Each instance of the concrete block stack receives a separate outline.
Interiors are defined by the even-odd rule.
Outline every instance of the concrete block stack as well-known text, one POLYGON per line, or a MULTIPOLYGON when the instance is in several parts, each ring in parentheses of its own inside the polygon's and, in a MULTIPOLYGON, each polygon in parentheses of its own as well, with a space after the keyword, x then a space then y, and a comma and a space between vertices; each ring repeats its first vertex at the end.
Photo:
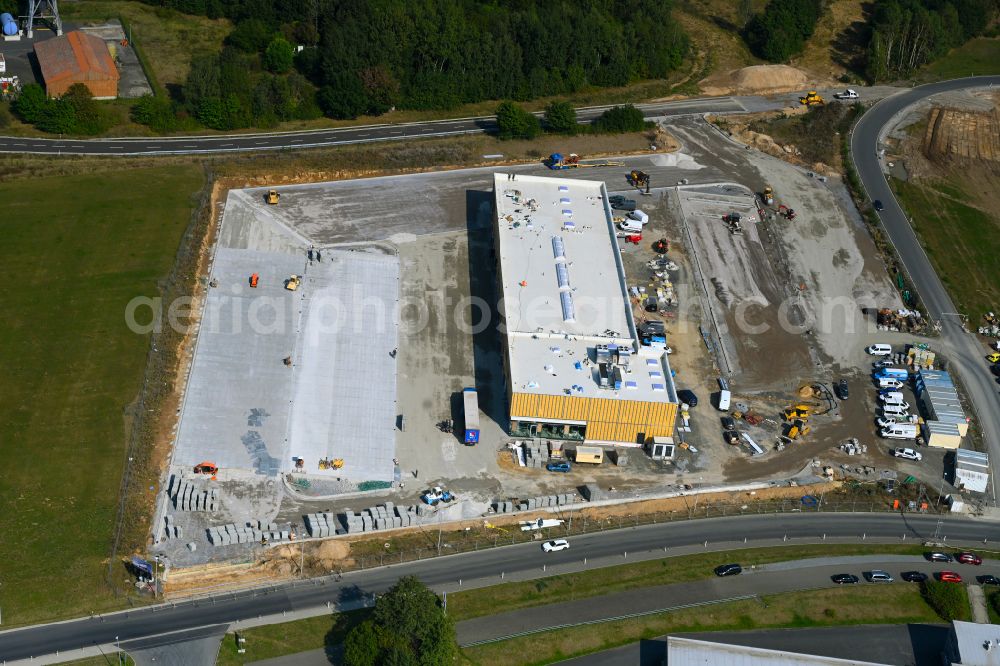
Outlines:
POLYGON ((183 529, 175 524, 171 515, 165 515, 164 520, 165 524, 164 528, 165 538, 169 539, 174 538, 178 539, 183 538, 183 529))
POLYGON ((328 537, 336 533, 336 526, 332 514, 326 512, 322 513, 316 513, 305 515, 306 528, 311 537, 318 538, 328 537))
POLYGON ((542 468, 548 463, 549 455, 548 445, 541 440, 526 441, 524 444, 525 456, 525 463, 527 467, 542 468))
POLYGON ((550 495, 533 498, 524 499, 517 502, 505 500, 500 500, 493 502, 492 507, 495 513, 500 514, 505 514, 514 513, 520 511, 529 511, 544 508, 563 506, 571 504, 576 501, 576 495, 573 493, 563 493, 565 494, 550 495))
POLYGON ((424 517, 431 513, 425 505, 396 506, 391 502, 387 502, 383 505, 374 506, 356 513, 348 509, 339 516, 349 533, 355 533, 402 528, 419 525, 424 517))
POLYGON ((243 526, 238 526, 232 523, 224 525, 211 527, 206 529, 209 542, 214 546, 223 546, 237 544, 257 543, 266 538, 270 543, 290 540, 290 530, 280 530, 277 524, 258 521, 249 521, 243 526))
POLYGON ((168 488, 168 497, 172 500, 174 508, 183 511, 203 512, 216 510, 218 503, 218 494, 216 489, 206 489, 199 487, 199 484, 171 476, 168 488))

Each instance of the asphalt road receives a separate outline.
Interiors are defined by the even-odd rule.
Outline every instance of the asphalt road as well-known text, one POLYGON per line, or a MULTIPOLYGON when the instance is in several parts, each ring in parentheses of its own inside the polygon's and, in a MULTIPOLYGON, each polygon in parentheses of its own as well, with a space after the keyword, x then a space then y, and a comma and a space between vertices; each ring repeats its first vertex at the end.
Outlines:
MULTIPOLYGON (((240 134, 174 137, 117 138, 88 140, 20 137, 0 137, 0 152, 43 154, 128 156, 217 153, 309 148, 492 132, 496 131, 495 116, 485 116, 460 119, 399 124, 384 124, 295 132, 240 134)), ((746 110, 737 98, 719 97, 638 105, 648 117, 665 117, 713 112, 720 113, 742 112, 746 110)), ((578 121, 590 122, 609 107, 578 108, 578 121)), ((770 104, 779 109, 786 103, 775 101, 770 104)), ((764 102, 760 100, 753 108, 764 102)))
POLYGON ((959 378, 975 408, 975 419, 980 426, 990 455, 993 504, 997 503, 995 480, 1000 478, 1000 396, 986 360, 984 348, 963 325, 955 306, 919 242, 908 220, 893 194, 882 171, 879 155, 880 139, 895 116, 913 104, 930 95, 967 88, 1000 85, 1000 75, 952 80, 920 86, 881 100, 866 112, 855 128, 851 140, 851 153, 858 173, 870 198, 883 202, 884 210, 879 213, 882 223, 900 258, 912 283, 916 288, 932 319, 942 322, 942 346, 950 363, 949 369, 959 378))
MULTIPOLYGON (((64 138, 0 137, 0 152, 40 154, 128 156, 151 155, 200 154, 272 150, 285 150, 483 133, 496 131, 495 116, 484 116, 436 121, 396 124, 382 124, 307 131, 171 137, 112 138, 85 140, 64 138)), ((764 97, 717 97, 690 99, 636 105, 649 119, 709 113, 736 113, 774 110, 795 104, 798 92, 764 97)), ((609 106, 577 108, 578 121, 589 124, 609 106)), ((879 99, 895 90, 887 87, 858 88, 862 100, 879 99)), ((819 91, 829 98, 834 91, 819 91)))
MULTIPOLYGON (((537 572, 543 563, 551 566, 618 556, 710 542, 796 538, 813 539, 843 537, 853 538, 870 537, 928 539, 937 531, 937 516, 887 514, 793 514, 755 515, 668 523, 573 537, 570 550, 544 555, 537 544, 532 543, 438 558, 345 575, 342 581, 322 579, 180 603, 153 606, 131 611, 0 632, 0 661, 9 661, 76 649, 97 644, 104 645, 147 638, 168 632, 187 630, 262 616, 280 616, 287 612, 358 600, 360 596, 383 593, 402 575, 416 575, 432 587, 453 584, 459 579, 471 580, 493 578, 500 583, 500 573, 537 572)), ((1000 523, 972 519, 944 517, 938 536, 952 542, 981 543, 986 539, 995 549, 1000 543, 1000 523)))
MULTIPOLYGON (((920 555, 868 555, 858 556, 816 558, 768 564, 750 570, 748 561, 743 560, 744 572, 739 576, 720 578, 714 577, 695 581, 648 587, 595 597, 529 608, 462 621, 457 626, 458 645, 465 646, 502 640, 527 634, 553 630, 582 623, 612 621, 642 614, 652 614, 680 608, 820 588, 838 587, 830 577, 842 573, 850 573, 859 577, 862 585, 884 585, 888 583, 866 583, 865 572, 880 570, 889 572, 896 580, 893 584, 912 585, 899 578, 902 571, 920 571, 930 576, 944 570, 956 570, 966 582, 975 582, 975 576, 986 574, 1000 575, 1000 562, 987 560, 980 566, 951 563, 929 563, 920 555)), ((698 557, 688 557, 691 569, 699 569, 698 557)), ((740 562, 740 553, 733 553, 733 560, 740 562)), ((707 573, 707 567, 701 566, 701 570, 707 573)))

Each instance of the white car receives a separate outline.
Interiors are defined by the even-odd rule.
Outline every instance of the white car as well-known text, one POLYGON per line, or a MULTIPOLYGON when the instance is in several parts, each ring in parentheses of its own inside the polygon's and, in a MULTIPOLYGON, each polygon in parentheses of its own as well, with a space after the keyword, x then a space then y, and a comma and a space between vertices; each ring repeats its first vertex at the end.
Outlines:
POLYGON ((884 416, 877 418, 876 423, 879 428, 889 428, 897 423, 897 419, 884 416))
POLYGON ((876 356, 890 356, 892 353, 892 349, 891 345, 882 343, 877 343, 869 346, 865 350, 869 355, 876 356))
POLYGON ((922 454, 910 448, 896 448, 891 451, 895 457, 918 461, 922 460, 922 454))
POLYGON ((855 90, 851 89, 847 89, 844 91, 839 93, 835 93, 834 96, 837 99, 859 99, 859 94, 855 90))
POLYGON ((564 539, 558 539, 545 542, 542 545, 542 550, 547 553, 550 552, 555 552, 567 549, 571 546, 568 541, 564 539))

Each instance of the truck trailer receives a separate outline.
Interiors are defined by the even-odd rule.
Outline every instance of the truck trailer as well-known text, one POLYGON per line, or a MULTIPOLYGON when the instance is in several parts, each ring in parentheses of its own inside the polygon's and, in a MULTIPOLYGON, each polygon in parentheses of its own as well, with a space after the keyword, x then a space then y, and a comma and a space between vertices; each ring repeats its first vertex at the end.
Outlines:
POLYGON ((478 398, 475 388, 465 388, 463 391, 464 415, 465 420, 464 439, 465 445, 470 446, 477 444, 479 442, 480 434, 478 398))

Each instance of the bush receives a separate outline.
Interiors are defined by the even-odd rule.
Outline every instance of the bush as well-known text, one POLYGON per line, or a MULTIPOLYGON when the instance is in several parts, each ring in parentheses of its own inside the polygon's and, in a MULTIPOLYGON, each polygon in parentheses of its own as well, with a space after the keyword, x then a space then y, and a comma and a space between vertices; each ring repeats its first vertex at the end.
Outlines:
POLYGON ((964 620, 969 617, 969 603, 964 588, 958 584, 928 580, 921 584, 921 594, 929 606, 945 621, 964 620))
POLYGON ((168 132, 174 130, 178 124, 175 109, 169 99, 147 95, 139 99, 131 110, 131 117, 133 121, 145 125, 158 132, 168 132))
POLYGON ((547 129, 552 132, 564 134, 574 134, 577 130, 577 120, 576 111, 569 102, 561 101, 549 103, 545 110, 544 118, 547 129))
POLYGON ((593 122, 593 126, 596 131, 608 133, 621 133, 641 131, 647 128, 652 123, 647 123, 641 111, 634 106, 630 104, 623 106, 616 106, 607 110, 593 122))
POLYGON ((292 68, 295 52, 294 47, 286 40, 282 37, 278 36, 273 39, 268 45, 264 53, 263 60, 265 68, 271 72, 280 74, 288 72, 292 68))
POLYGON ((256 53, 262 51, 270 43, 274 31, 267 23, 259 19, 252 18, 239 22, 226 39, 226 43, 246 53, 256 53))
POLYGON ((539 119, 525 110, 521 106, 509 101, 503 101, 496 109, 496 114, 499 138, 503 140, 514 139, 533 139, 541 132, 541 128, 539 119))
POLYGON ((822 9, 819 0, 771 0, 762 12, 754 15, 747 24, 743 36, 751 51, 756 55, 771 62, 784 62, 802 51, 806 42, 813 34, 822 9))
POLYGON ((43 111, 49 101, 44 90, 39 84, 33 83, 24 86, 21 91, 17 99, 12 103, 12 109, 16 115, 25 122, 32 124, 36 123, 41 117, 43 111))

